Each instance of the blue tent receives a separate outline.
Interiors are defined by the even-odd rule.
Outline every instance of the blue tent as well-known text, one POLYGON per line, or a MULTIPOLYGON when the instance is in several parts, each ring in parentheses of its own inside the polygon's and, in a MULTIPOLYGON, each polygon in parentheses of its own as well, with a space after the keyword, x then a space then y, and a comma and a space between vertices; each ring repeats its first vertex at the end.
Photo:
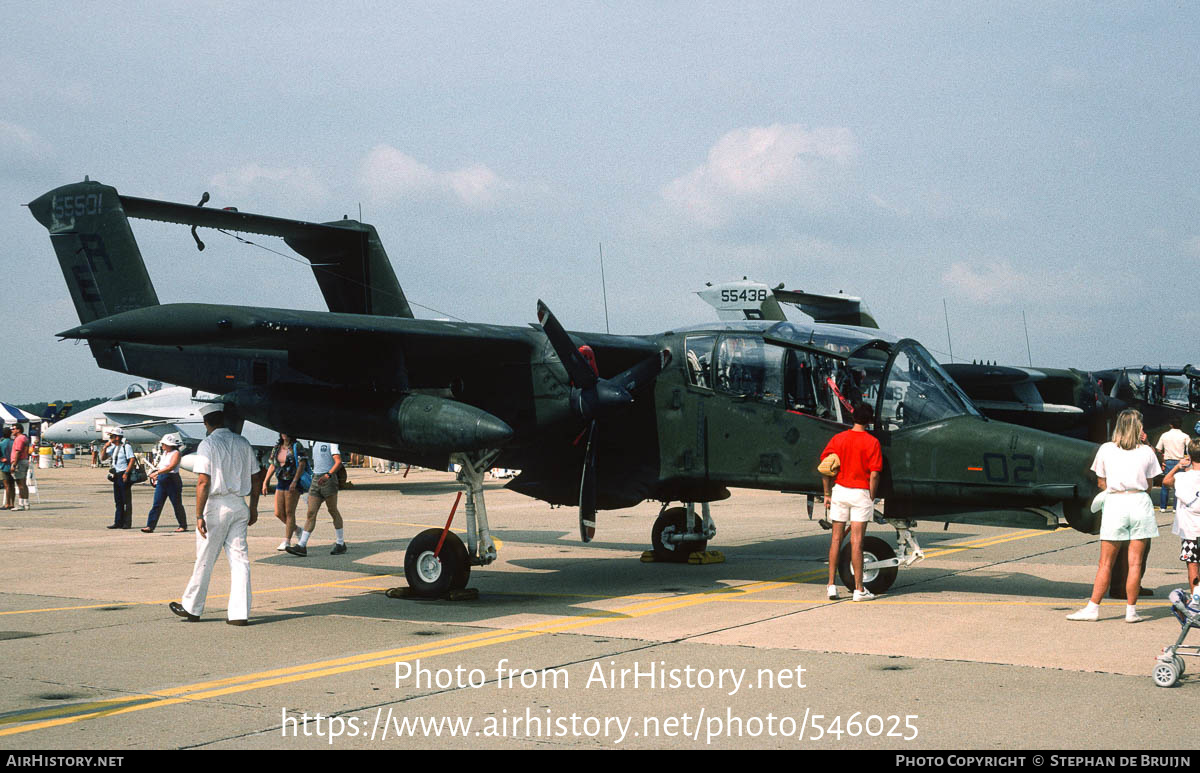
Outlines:
POLYGON ((0 417, 5 425, 11 425, 19 422, 23 424, 40 423, 42 419, 33 414, 22 410, 11 404, 0 402, 0 417))

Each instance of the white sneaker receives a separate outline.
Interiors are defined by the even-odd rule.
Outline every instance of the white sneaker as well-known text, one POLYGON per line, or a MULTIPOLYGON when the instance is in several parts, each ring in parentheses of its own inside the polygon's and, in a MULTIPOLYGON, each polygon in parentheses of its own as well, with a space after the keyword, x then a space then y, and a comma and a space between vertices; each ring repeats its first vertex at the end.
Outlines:
POLYGON ((855 589, 852 601, 856 602, 873 600, 876 596, 866 588, 860 591, 855 589))
POLYGON ((1067 620, 1078 621, 1089 621, 1093 622, 1098 620, 1098 609, 1090 609, 1085 607, 1085 608, 1078 611, 1067 616, 1067 620))
POLYGON ((836 585, 828 585, 827 588, 827 597, 831 600, 838 600, 838 591, 836 585))
POLYGON ((1131 614, 1127 614, 1125 618, 1125 622, 1130 623, 1137 623, 1142 622, 1147 620, 1148 618, 1141 616, 1135 612, 1131 614))
POLYGON ((284 551, 288 547, 290 543, 288 540, 284 540, 276 549, 278 551, 284 551))

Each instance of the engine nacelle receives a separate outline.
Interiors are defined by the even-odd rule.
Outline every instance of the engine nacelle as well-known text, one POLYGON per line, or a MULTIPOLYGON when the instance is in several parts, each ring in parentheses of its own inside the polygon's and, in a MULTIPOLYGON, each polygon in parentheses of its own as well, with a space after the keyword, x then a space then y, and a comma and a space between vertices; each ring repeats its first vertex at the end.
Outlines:
POLYGON ((503 447, 514 435, 512 428, 494 415, 473 406, 443 397, 412 393, 400 396, 344 390, 331 393, 327 387, 310 387, 303 385, 275 385, 238 391, 227 397, 247 419, 299 437, 421 453, 449 453, 503 447))

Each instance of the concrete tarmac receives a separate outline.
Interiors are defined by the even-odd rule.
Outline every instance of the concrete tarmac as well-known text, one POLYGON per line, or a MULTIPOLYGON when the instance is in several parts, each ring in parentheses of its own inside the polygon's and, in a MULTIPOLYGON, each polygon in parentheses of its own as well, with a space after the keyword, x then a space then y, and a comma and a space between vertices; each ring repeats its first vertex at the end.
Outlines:
MULTIPOLYGON (((554 508, 487 483, 486 503, 501 558, 470 576, 477 601, 390 600, 383 591, 404 584, 403 557, 409 538, 444 523, 458 490, 450 474, 415 470, 405 476, 351 468, 352 487, 339 496, 350 552, 332 557, 333 525, 323 509, 306 559, 276 551, 283 530, 267 499, 249 538, 254 596, 250 627, 224 625, 229 568, 219 559, 202 622, 189 625, 166 609, 182 593, 195 557, 194 476, 184 473, 190 532, 176 535, 173 515, 165 512, 154 534, 141 534, 152 491, 136 485, 134 530, 106 530, 114 509, 105 471, 76 463, 63 470, 37 470, 39 489, 28 512, 0 511, 0 679, 0 745, 9 749, 265 748, 651 748, 1100 749, 1187 750, 1200 698, 1200 661, 1192 660, 1179 686, 1159 689, 1150 678, 1157 654, 1181 632, 1165 603, 1168 590, 1187 584, 1168 512, 1161 515, 1144 583, 1155 594, 1138 605, 1148 622, 1126 625, 1123 601, 1106 601, 1096 624, 1065 620, 1087 599, 1099 551, 1098 538, 1076 533, 921 523, 916 534, 928 557, 902 571, 891 591, 867 603, 825 599, 828 536, 805 512, 803 497, 744 490, 712 506, 725 563, 697 566, 641 563, 658 504, 600 513, 597 541, 582 546, 573 508, 554 508)), ((894 543, 893 529, 872 525, 868 533, 894 543)))

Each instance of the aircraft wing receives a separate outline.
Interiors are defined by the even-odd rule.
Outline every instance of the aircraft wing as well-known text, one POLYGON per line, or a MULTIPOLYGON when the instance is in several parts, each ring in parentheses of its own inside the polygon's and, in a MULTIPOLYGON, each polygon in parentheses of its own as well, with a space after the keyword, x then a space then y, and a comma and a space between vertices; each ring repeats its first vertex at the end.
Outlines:
MULTIPOLYGON (((98 319, 60 333, 60 337, 128 343, 175 346, 201 346, 287 351, 294 362, 314 361, 332 368, 343 360, 357 362, 362 367, 364 353, 375 362, 390 361, 400 368, 437 373, 436 363, 453 362, 487 367, 505 363, 530 361, 546 342, 543 332, 533 328, 310 311, 183 303, 150 306, 98 319)), ((619 371, 659 350, 649 337, 590 334, 572 334, 576 342, 591 345, 605 370, 619 371)))
POLYGON ((1072 372, 1058 369, 1045 370, 1032 368, 983 364, 950 363, 941 366, 963 389, 981 410, 1018 413, 1061 414, 1084 414, 1084 409, 1078 405, 1055 402, 1046 398, 1056 396, 1060 400, 1068 396, 1072 386, 1082 377, 1072 372))
POLYGON ((998 401, 973 399, 973 401, 978 408, 986 413, 990 411, 1001 411, 1054 414, 1084 414, 1083 410, 1077 406, 1045 403, 1028 403, 1016 401, 998 401))
POLYGON ((999 384, 1010 385, 1042 381, 1047 377, 1045 373, 1037 369, 1018 367, 981 364, 951 363, 941 363, 942 367, 959 385, 964 387, 985 384, 995 385, 999 384))
POLYGON ((199 345, 257 349, 321 349, 370 340, 400 340, 417 347, 437 347, 452 342, 466 346, 475 345, 482 351, 528 351, 529 341, 524 328, 425 320, 378 317, 303 310, 292 310, 207 304, 180 303, 147 307, 95 320, 59 334, 63 338, 95 339, 159 345, 199 345))

